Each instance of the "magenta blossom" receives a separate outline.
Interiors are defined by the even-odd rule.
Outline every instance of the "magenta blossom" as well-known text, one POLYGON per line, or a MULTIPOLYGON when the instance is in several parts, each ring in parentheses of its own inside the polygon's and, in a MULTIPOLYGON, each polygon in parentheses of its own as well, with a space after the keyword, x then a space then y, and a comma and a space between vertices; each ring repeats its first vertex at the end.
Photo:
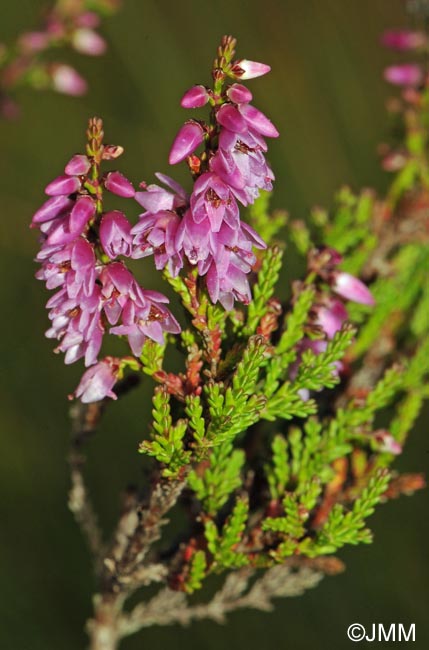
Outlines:
POLYGON ((131 225, 123 213, 116 210, 104 214, 101 220, 99 232, 100 241, 103 247, 104 252, 113 260, 120 255, 127 257, 131 256, 132 248, 132 244, 131 225))

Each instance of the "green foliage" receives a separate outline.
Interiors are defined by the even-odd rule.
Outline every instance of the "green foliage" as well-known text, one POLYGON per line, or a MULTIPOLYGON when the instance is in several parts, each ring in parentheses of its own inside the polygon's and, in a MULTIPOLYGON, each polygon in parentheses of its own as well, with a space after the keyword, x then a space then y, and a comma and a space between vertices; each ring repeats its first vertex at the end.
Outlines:
POLYGON ((265 402, 265 396, 255 394, 256 387, 261 366, 264 360, 266 349, 266 341, 261 337, 251 337, 243 353, 242 358, 235 371, 232 378, 232 384, 226 388, 223 383, 208 384, 205 388, 211 420, 207 434, 213 445, 219 445, 234 439, 239 433, 245 430, 258 420, 265 402))
POLYGON ((247 320, 246 326, 243 329, 243 335, 250 336, 255 333, 258 325, 268 309, 268 302, 273 295, 278 278, 282 262, 282 251, 277 247, 272 247, 267 250, 262 261, 261 269, 258 274, 258 279, 253 288, 253 298, 248 307, 247 320))
POLYGON ((272 499, 277 500, 282 498, 290 477, 290 469, 288 461, 287 446, 287 442, 283 436, 279 434, 274 437, 272 445, 272 466, 266 464, 265 472, 268 482, 272 499))
POLYGON ((373 512, 387 488, 390 478, 388 472, 381 470, 371 478, 359 497, 355 502, 351 511, 347 512, 342 504, 335 504, 325 524, 318 534, 313 549, 309 552, 330 553, 347 544, 370 543, 372 539, 371 532, 365 527, 367 519, 373 512))
POLYGON ((286 317, 284 330, 276 347, 276 350, 268 362, 264 384, 264 393, 267 397, 271 397, 277 389, 281 379, 285 374, 288 367, 297 357, 296 345, 304 336, 304 328, 309 316, 309 312, 313 304, 315 295, 314 289, 311 285, 303 288, 294 302, 293 309, 286 317))
POLYGON ((246 525, 249 507, 246 499, 238 499, 236 502, 231 514, 223 526, 221 533, 219 533, 216 524, 211 520, 207 520, 205 524, 205 535, 209 551, 213 556, 213 560, 212 571, 220 571, 229 568, 238 568, 248 564, 248 558, 245 553, 237 551, 236 548, 241 542, 246 525))
POLYGON ((143 372, 151 376, 160 370, 161 370, 165 352, 165 346, 155 342, 147 338, 143 346, 142 353, 140 358, 143 372))
POLYGON ((195 491, 197 497, 202 503, 204 510, 210 515, 215 515, 226 502, 231 494, 240 486, 242 481, 241 473, 245 460, 245 456, 243 450, 233 449, 232 442, 214 447, 211 453, 208 465, 204 471, 197 469, 191 471, 188 477, 189 486, 195 491))
POLYGON ((156 458, 156 460, 165 466, 162 472, 164 476, 172 478, 177 476, 180 469, 188 464, 191 456, 191 452, 184 449, 184 436, 187 429, 187 422, 184 420, 179 420, 173 425, 170 409, 170 396, 165 389, 161 387, 157 387, 154 392, 152 413, 153 417, 152 434, 152 441, 142 441, 139 449, 141 453, 145 453, 156 458))
POLYGON ((190 594, 202 587, 203 580, 206 574, 207 564, 206 553, 202 550, 197 550, 193 555, 191 559, 189 571, 185 584, 185 591, 190 594))

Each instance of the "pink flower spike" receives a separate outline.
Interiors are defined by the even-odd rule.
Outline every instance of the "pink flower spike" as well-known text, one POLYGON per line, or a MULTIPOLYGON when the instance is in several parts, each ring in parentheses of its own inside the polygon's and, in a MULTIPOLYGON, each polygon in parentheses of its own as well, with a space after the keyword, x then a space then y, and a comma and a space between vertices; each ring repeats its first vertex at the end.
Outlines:
POLYGON ((91 167, 91 163, 87 156, 82 154, 77 154, 72 157, 65 167, 65 172, 67 175, 74 176, 86 175, 89 171, 91 167))
POLYGON ((101 243, 105 252, 111 259, 115 259, 118 255, 131 256, 132 244, 131 225, 122 212, 118 211, 112 211, 105 214, 101 221, 99 233, 101 243))
POLYGON ((410 64, 395 65, 387 67, 384 71, 384 76, 385 80, 395 85, 404 86, 418 86, 423 80, 423 71, 420 65, 410 63, 410 64))
POLYGON ((81 27, 74 32, 72 39, 72 44, 75 50, 83 54, 91 56, 101 56, 106 50, 107 46, 105 40, 95 31, 89 28, 81 27))
POLYGON ((125 198, 132 198, 135 194, 135 190, 131 182, 124 176, 120 172, 116 171, 112 171, 107 174, 104 181, 105 188, 112 193, 125 198))
POLYGON ((120 370, 120 360, 112 357, 107 357, 88 369, 83 375, 77 388, 73 395, 77 398, 80 398, 83 403, 90 403, 102 400, 107 397, 117 400, 117 395, 113 393, 112 389, 117 381, 120 370))
POLYGON ((267 137, 278 137, 279 133, 276 128, 268 118, 260 111, 253 106, 246 104, 238 106, 241 114, 245 119, 249 126, 256 130, 260 134, 267 137))
POLYGON ((191 121, 185 123, 178 132, 171 148, 169 155, 169 163, 173 165, 183 161, 203 142, 204 134, 203 128, 196 121, 191 121))
POLYGON ((79 75, 75 69, 70 66, 64 64, 54 65, 51 71, 51 77, 54 90, 61 93, 72 96, 80 96, 86 93, 87 89, 87 82, 79 75))
POLYGON ((407 30, 387 30, 382 36, 381 41, 384 46, 399 51, 404 51, 416 49, 424 45, 425 41, 424 33, 407 30))
POLYGON ((209 97, 208 93, 205 87, 201 85, 196 85, 188 90, 183 96, 180 103, 183 108, 196 108, 201 107, 207 104, 209 97))
POLYGON ((370 306, 374 305, 375 301, 371 293, 364 283, 357 278, 346 272, 337 272, 333 274, 334 280, 332 286, 332 290, 339 295, 351 301, 370 306))
POLYGON ((79 190, 81 185, 80 181, 77 177, 71 176, 65 175, 67 176, 60 176, 53 180, 45 189, 45 193, 50 196, 69 195, 74 193, 79 190))
POLYGON ((244 86, 236 83, 237 84, 233 84, 227 89, 226 94, 231 101, 237 104, 245 103, 249 103, 253 97, 251 92, 244 86))
POLYGON ((268 65, 261 63, 244 59, 243 59, 236 62, 233 68, 233 72, 235 76, 243 80, 247 80, 259 77, 264 75, 268 73, 272 69, 268 65))

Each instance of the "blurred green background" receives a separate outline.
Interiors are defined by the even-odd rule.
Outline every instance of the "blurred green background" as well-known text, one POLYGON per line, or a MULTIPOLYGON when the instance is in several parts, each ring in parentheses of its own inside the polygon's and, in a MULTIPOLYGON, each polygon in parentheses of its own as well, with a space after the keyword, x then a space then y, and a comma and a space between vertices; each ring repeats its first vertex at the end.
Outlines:
MULTIPOLYGON (((0 507, 1 534, 0 547, 0 650, 78 650, 86 646, 83 622, 90 613, 92 584, 88 552, 66 506, 68 424, 66 395, 74 389, 82 368, 65 366, 43 335, 48 323, 44 307, 48 294, 33 278, 37 235, 27 228, 32 214, 43 200, 43 187, 60 172, 70 155, 82 148, 87 117, 96 114, 104 116, 108 141, 126 147, 120 168, 134 181, 151 180, 154 171, 168 171, 166 160, 170 143, 185 114, 178 104, 183 90, 195 83, 209 83, 209 69, 219 38, 226 32, 239 38, 239 55, 271 64, 273 72, 266 78, 250 82, 256 105, 269 114, 281 132, 281 139, 272 143, 269 156, 277 177, 274 205, 288 208, 294 217, 304 218, 312 204, 330 205, 334 191, 345 182, 356 189, 372 184, 381 191, 388 180, 379 170, 375 147, 387 134, 384 103, 390 91, 382 81, 382 67, 395 57, 379 48, 379 34, 385 27, 405 24, 403 0, 227 0, 207 1, 124 0, 123 11, 103 24, 110 52, 100 60, 64 53, 90 81, 90 93, 80 100, 47 93, 21 92, 22 117, 19 121, 0 124, 0 156, 2 300, 0 507)), ((325 579, 319 587, 300 598, 278 601, 275 613, 241 612, 231 616, 225 628, 204 621, 189 628, 153 628, 123 642, 124 650, 144 648, 210 650, 221 646, 238 650, 318 649, 350 647, 345 630, 352 623, 416 623, 416 649, 429 647, 428 603, 429 571, 427 556, 427 491, 385 505, 370 521, 375 532, 375 545, 342 551, 341 556, 349 567, 344 575, 325 579)), ((148 385, 113 406, 99 436, 90 445, 89 480, 104 523, 111 526, 117 513, 119 490, 141 475, 141 459, 135 448, 148 429, 148 385)), ((26 0, 12 3, 1 0, 1 40, 7 41, 23 30, 34 27, 45 2, 26 0)), ((427 471, 429 450, 424 417, 396 467, 409 471, 427 471)), ((152 276, 145 281, 148 286, 161 289, 161 280, 152 276)))

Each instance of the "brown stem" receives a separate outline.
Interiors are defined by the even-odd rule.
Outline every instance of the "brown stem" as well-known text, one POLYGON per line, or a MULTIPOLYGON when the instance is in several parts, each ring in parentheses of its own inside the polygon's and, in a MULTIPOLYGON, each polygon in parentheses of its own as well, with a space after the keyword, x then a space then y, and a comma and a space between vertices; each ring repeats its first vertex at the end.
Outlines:
POLYGON ((120 630, 121 626, 122 608, 124 600, 124 596, 120 594, 97 594, 94 598, 94 618, 90 619, 87 624, 87 630, 90 640, 89 650, 117 650, 121 637, 120 630))

